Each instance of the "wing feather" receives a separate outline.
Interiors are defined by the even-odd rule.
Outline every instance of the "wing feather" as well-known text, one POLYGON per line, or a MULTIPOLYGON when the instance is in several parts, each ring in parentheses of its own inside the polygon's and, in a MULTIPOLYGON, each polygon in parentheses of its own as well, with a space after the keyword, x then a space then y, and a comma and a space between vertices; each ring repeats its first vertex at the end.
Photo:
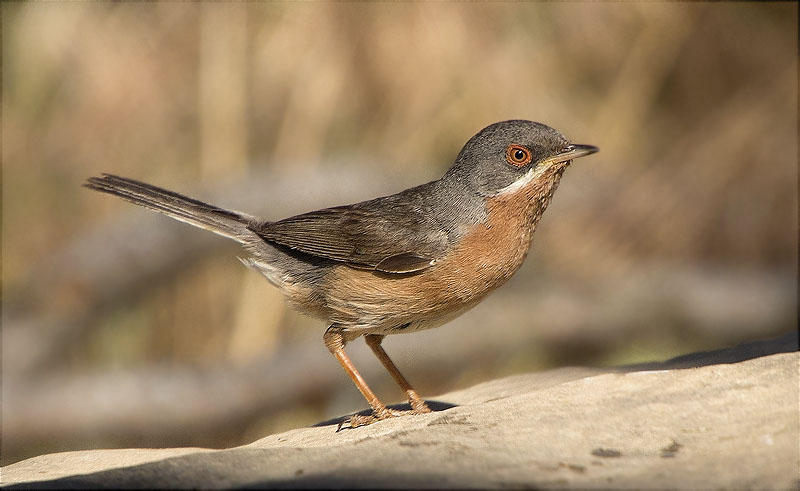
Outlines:
POLYGON ((432 265, 447 249, 447 235, 420 206, 415 206, 413 200, 398 198, 399 194, 353 205, 328 208, 299 215, 275 222, 267 222, 251 225, 251 230, 267 241, 307 254, 360 267, 391 273, 409 273, 423 270, 432 265))

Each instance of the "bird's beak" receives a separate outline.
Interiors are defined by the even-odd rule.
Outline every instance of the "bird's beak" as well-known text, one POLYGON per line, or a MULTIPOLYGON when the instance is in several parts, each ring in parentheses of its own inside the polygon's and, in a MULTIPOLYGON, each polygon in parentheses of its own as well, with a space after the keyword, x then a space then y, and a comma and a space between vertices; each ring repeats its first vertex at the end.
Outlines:
POLYGON ((551 158, 551 163, 559 163, 568 161, 595 153, 599 151, 599 148, 591 145, 575 144, 570 144, 557 154, 551 158))

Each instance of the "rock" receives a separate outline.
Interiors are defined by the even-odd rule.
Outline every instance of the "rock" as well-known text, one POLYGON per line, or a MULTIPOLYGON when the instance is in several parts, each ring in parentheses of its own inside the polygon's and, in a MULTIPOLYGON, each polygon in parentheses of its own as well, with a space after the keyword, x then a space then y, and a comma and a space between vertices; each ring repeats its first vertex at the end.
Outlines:
POLYGON ((770 342, 751 344, 732 349, 681 357, 673 361, 612 370, 569 368, 504 378, 434 398, 435 413, 387 420, 365 427, 336 431, 336 420, 269 436, 245 446, 222 450, 194 449, 142 449, 78 451, 39 456, 2 468, 2 483, 11 489, 77 488, 358 487, 512 487, 759 488, 797 488, 800 484, 800 409, 799 385, 800 355, 795 333, 770 342))

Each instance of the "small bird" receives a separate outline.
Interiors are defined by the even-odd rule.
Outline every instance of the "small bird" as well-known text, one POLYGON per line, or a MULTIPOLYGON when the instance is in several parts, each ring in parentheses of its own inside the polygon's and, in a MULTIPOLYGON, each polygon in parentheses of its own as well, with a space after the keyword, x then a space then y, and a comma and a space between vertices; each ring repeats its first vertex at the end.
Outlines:
POLYGON ((531 246, 532 235, 571 160, 599 151, 595 146, 574 144, 550 126, 526 120, 511 120, 491 124, 469 139, 442 178, 398 193, 354 204, 313 211, 274 222, 208 204, 149 184, 109 174, 88 178, 85 187, 116 196, 242 243, 249 256, 241 262, 264 276, 284 294, 291 307, 327 322, 323 341, 371 406, 371 415, 354 415, 341 423, 353 428, 406 413, 420 414, 431 411, 381 347, 384 336, 437 327, 464 313, 509 279, 522 264, 531 246), (345 344, 361 336, 409 399, 411 411, 399 411, 388 408, 374 394, 344 351, 345 344))

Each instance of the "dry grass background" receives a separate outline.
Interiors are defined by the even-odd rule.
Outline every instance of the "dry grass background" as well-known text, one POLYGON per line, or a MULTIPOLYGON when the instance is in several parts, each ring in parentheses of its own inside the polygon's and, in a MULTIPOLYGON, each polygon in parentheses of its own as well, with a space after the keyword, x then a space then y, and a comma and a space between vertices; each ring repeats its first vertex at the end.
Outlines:
MULTIPOLYGON (((202 381, 232 367, 253 367, 300 345, 327 358, 321 337, 324 326, 287 310, 274 290, 235 260, 237 246, 181 230, 187 248, 146 274, 148 258, 159 261, 160 247, 135 257, 138 245, 184 226, 79 187, 87 176, 106 171, 133 177, 210 200, 219 191, 256 183, 268 191, 256 198, 265 219, 371 197, 439 177, 468 138, 488 123, 509 118, 533 119, 554 126, 576 142, 598 145, 602 153, 577 162, 568 172, 538 231, 533 253, 516 278, 475 311, 434 332, 390 339, 386 344, 425 395, 500 375, 568 363, 587 364, 641 361, 773 335, 796 326, 797 216, 797 4, 715 3, 348 4, 332 3, 68 3, 3 3, 2 8, 2 118, 3 464, 45 451, 125 445, 228 445, 360 408, 364 405, 332 359, 318 365, 343 383, 276 409, 265 403, 215 421, 217 432, 196 424, 196 406, 156 436, 141 427, 159 415, 133 414, 130 431, 91 423, 121 410, 119 401, 137 395, 112 377, 81 392, 71 403, 61 397, 74 381, 111 374, 148 373, 148 386, 182 371, 203 370, 202 381), (70 258, 112 259, 114 289, 90 282, 86 265, 70 258), (437 363, 417 361, 458 347, 471 344, 470 355, 436 376, 437 363), (136 233, 121 243, 110 239, 119 223, 136 233), (206 248, 191 251, 188 244, 205 240, 206 248)), ((255 390, 243 384, 192 403, 212 407, 255 390)), ((215 203, 233 207, 250 202, 234 191, 215 203)), ((175 407, 181 387, 171 386, 158 395, 175 407)), ((388 380, 375 383, 381 396, 399 400, 388 380)), ((284 375, 306 383, 322 375, 300 371, 284 375)))

